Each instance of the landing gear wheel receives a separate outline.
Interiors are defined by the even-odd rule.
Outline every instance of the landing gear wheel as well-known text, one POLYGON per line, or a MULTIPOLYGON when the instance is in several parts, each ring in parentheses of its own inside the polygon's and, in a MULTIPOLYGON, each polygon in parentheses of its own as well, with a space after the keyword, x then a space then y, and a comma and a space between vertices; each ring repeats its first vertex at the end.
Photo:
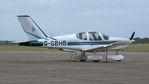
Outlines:
POLYGON ((123 60, 116 60, 117 62, 121 62, 123 60))
POLYGON ((100 60, 94 60, 94 62, 100 62, 100 60))
POLYGON ((81 62, 85 62, 87 60, 80 60, 81 62))

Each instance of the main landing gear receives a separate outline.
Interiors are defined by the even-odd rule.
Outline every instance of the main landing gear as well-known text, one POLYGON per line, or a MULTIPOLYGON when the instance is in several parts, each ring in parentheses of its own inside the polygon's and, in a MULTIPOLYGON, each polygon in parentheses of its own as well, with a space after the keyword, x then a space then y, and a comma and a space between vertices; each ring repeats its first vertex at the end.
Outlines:
POLYGON ((95 53, 92 55, 86 55, 84 51, 82 51, 81 54, 80 58, 78 59, 82 62, 89 61, 100 62, 100 61, 102 58, 103 57, 95 54, 97 53, 95 53))
MULTIPOLYGON (((81 51, 81 57, 80 55, 79 59, 81 62, 90 61, 99 62, 104 58, 100 55, 97 55, 95 51, 93 54, 94 55, 85 55, 87 54, 83 51, 81 51)), ((118 62, 123 60, 124 58, 124 56, 123 55, 119 55, 119 51, 117 49, 115 55, 108 55, 108 50, 106 47, 105 52, 105 62, 108 63, 108 61, 113 61, 111 60, 116 61, 118 62)))
POLYGON ((83 62, 85 62, 87 58, 86 54, 84 53, 86 52, 81 51, 80 61, 83 62))

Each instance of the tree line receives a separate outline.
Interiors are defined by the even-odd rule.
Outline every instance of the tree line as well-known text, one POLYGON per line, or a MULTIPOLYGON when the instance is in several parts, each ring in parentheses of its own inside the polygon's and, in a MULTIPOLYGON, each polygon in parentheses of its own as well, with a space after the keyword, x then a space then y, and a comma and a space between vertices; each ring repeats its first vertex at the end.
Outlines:
POLYGON ((14 45, 12 43, 13 41, 4 40, 0 40, 0 45, 14 45))
MULTIPOLYGON (((138 37, 134 38, 135 42, 133 43, 149 43, 149 38, 141 38, 138 37)), ((14 41, 4 40, 0 40, 0 45, 14 45, 12 42, 14 41)))
POLYGON ((140 38, 138 37, 133 39, 136 41, 133 43, 149 43, 149 38, 140 38))

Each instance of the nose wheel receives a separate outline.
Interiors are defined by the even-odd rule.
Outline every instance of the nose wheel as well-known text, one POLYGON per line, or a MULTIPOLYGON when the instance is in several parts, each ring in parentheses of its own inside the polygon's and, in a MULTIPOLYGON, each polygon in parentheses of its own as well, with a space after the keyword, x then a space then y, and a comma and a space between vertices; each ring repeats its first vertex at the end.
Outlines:
POLYGON ((102 56, 96 54, 96 53, 95 51, 93 55, 86 55, 84 51, 83 52, 82 50, 81 55, 79 59, 81 62, 90 61, 96 62, 100 62, 100 61, 102 58, 102 56))

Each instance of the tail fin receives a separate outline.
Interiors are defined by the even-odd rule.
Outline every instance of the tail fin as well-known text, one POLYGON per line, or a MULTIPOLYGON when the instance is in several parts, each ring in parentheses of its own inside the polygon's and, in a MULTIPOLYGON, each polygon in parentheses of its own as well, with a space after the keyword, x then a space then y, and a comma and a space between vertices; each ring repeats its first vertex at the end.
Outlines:
POLYGON ((20 15, 18 16, 17 16, 19 21, 22 26, 23 29, 27 36, 28 36, 29 40, 35 40, 40 39, 47 38, 47 36, 35 22, 30 16, 26 15, 20 15))
POLYGON ((132 40, 133 40, 135 33, 134 31, 129 39, 132 40))

